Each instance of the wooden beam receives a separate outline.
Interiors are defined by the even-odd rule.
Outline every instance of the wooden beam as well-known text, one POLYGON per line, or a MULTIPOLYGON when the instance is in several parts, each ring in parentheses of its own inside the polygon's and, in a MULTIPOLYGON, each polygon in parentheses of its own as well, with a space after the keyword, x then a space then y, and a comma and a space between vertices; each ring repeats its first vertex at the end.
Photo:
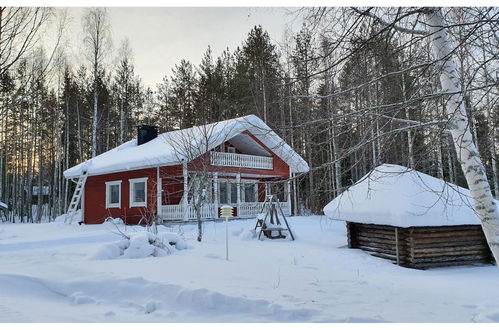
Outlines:
POLYGON ((396 257, 397 265, 400 265, 400 261, 399 244, 398 229, 396 226, 395 231, 395 237, 396 253, 396 257))

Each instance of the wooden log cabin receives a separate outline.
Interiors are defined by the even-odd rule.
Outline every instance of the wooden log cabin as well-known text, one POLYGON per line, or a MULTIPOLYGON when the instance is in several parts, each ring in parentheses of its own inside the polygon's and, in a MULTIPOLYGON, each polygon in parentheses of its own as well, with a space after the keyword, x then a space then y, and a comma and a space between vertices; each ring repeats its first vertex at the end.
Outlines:
POLYGON ((476 264, 490 264, 494 261, 478 219, 472 207, 472 201, 468 190, 416 171, 397 165, 384 164, 378 167, 332 201, 323 209, 329 219, 345 221, 347 229, 348 247, 361 249, 376 257, 387 259, 401 266, 418 269, 476 264))

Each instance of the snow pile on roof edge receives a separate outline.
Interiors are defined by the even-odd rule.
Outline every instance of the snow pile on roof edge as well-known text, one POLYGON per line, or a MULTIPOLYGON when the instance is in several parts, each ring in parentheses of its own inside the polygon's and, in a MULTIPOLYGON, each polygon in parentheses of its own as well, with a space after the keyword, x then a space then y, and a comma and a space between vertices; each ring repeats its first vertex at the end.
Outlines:
POLYGON ((365 176, 354 185, 339 195, 324 207, 323 212, 329 219, 336 220, 403 227, 469 225, 476 225, 481 223, 473 208, 473 201, 469 190, 460 187, 428 175, 399 165, 384 164, 375 168, 372 172, 365 176))
POLYGON ((80 176, 85 169, 89 175, 95 175, 150 167, 174 165, 181 164, 183 160, 192 160, 214 148, 224 142, 245 131, 250 132, 290 166, 291 170, 296 173, 309 171, 309 167, 305 160, 294 151, 291 147, 257 116, 252 115, 241 117, 201 126, 163 133, 156 138, 142 145, 137 145, 136 139, 127 142, 115 148, 64 171, 64 177, 69 178, 75 178, 80 176))

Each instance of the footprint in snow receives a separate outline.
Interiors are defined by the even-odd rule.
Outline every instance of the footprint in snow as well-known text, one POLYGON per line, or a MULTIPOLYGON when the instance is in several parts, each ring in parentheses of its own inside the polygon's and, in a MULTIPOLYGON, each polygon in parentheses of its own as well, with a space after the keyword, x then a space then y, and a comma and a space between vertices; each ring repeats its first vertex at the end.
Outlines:
POLYGON ((153 312, 157 309, 157 304, 154 302, 148 302, 145 307, 145 313, 148 314, 152 313, 153 312))
POLYGON ((79 292, 75 292, 77 293, 73 293, 70 297, 70 301, 74 304, 76 305, 87 304, 92 304, 97 302, 91 297, 86 296, 79 292))
POLYGON ((214 259, 221 259, 220 256, 213 254, 207 254, 203 257, 214 259))
POLYGON ((478 307, 475 305, 460 305, 465 308, 474 309, 478 307))

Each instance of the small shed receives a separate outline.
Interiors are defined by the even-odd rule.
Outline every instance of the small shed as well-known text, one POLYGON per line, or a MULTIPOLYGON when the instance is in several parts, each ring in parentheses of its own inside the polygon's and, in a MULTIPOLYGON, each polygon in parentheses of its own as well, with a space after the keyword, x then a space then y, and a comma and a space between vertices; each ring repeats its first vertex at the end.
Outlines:
POLYGON ((377 257, 388 259, 401 266, 420 269, 471 264, 488 264, 493 262, 493 258, 483 233, 479 219, 473 209, 473 203, 469 190, 457 186, 420 172, 396 165, 384 164, 375 169, 337 197, 324 207, 324 212, 329 219, 347 222, 348 247, 362 249, 377 257))

